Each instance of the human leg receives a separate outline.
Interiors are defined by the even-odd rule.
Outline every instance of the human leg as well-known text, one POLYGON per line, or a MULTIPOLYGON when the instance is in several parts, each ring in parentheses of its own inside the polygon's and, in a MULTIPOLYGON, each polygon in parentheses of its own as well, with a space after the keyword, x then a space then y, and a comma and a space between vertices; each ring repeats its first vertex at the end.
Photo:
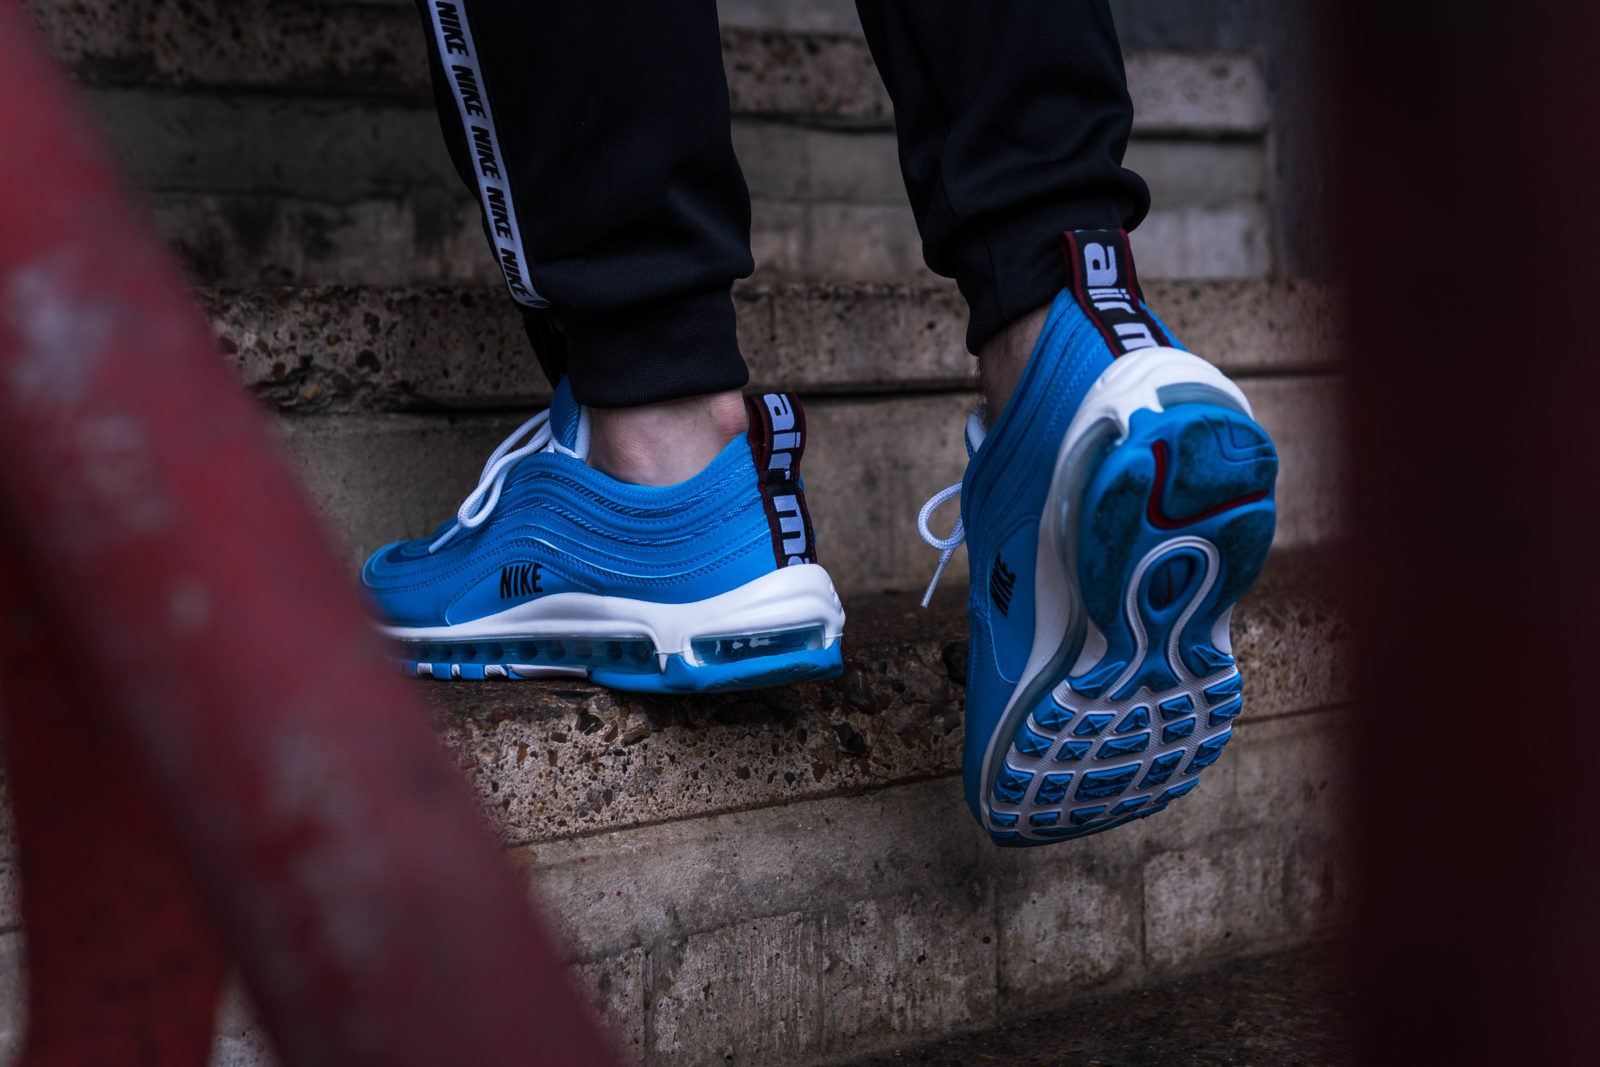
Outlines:
POLYGON ((965 428, 971 459, 964 482, 932 500, 918 523, 929 542, 949 553, 965 539, 971 579, 965 782, 972 812, 997 843, 1027 846, 1094 833, 1161 810, 1194 788, 1199 772, 1219 757, 1243 702, 1227 628, 1232 606, 1257 575, 1272 538, 1276 455, 1238 386, 1181 347, 1142 299, 1126 234, 1149 207, 1145 185, 1120 164, 1133 119, 1113 27, 1105 3, 968 5, 941 0, 859 0, 868 37, 895 104, 903 171, 930 267, 955 278, 970 307, 969 348, 978 353, 986 406, 965 428), (936 538, 926 527, 932 507, 959 490, 963 518, 950 539, 936 538))
POLYGON ((577 402, 592 407, 623 407, 738 389, 748 380, 735 335, 730 285, 751 272, 748 193, 731 145, 728 98, 714 7, 709 1, 666 4, 638 0, 602 5, 544 0, 420 0, 441 123, 457 171, 479 198, 487 234, 551 382, 570 375, 577 402))
POLYGON ((736 392, 748 379, 735 334, 730 284, 751 271, 748 194, 731 144, 726 86, 713 5, 519 3, 506 0, 416 0, 425 23, 436 99, 448 147, 460 176, 479 198, 486 233, 550 382, 569 377, 578 402, 607 412, 595 420, 592 463, 624 481, 669 485, 695 474, 743 428, 743 404, 736 392), (642 451, 637 438, 665 423, 673 430, 642 451))
POLYGON ((735 338, 730 284, 750 270, 748 197, 732 149, 713 3, 670 4, 420 0, 446 138, 462 176, 480 197, 487 234, 557 395, 550 411, 531 418, 496 451, 454 518, 423 539, 392 543, 369 558, 362 575, 408 670, 423 676, 471 678, 580 674, 613 687, 661 692, 746 687, 836 674, 843 614, 816 553, 798 470, 805 424, 795 398, 777 393, 746 403, 738 391, 748 378, 735 338))
POLYGON ((1121 165, 1132 123, 1132 109, 1115 32, 1104 0, 1064 3, 963 4, 955 0, 857 0, 863 28, 894 106, 903 177, 931 270, 956 280, 970 308, 968 347, 976 354, 1006 326, 1049 304, 1065 282, 1058 237, 1066 229, 1133 229, 1148 211, 1149 193, 1142 178, 1121 165))

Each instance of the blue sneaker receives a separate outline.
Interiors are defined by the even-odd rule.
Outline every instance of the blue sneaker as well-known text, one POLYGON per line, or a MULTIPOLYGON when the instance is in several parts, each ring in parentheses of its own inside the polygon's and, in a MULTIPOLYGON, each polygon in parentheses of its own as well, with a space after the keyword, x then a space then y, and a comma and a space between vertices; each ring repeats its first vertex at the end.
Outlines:
POLYGON ((422 677, 479 679, 577 676, 620 690, 682 692, 748 688, 819 679, 839 674, 844 613, 827 572, 816 562, 814 539, 799 472, 805 429, 800 403, 789 393, 749 398, 750 431, 729 444, 699 475, 679 485, 657 488, 624 484, 586 465, 589 419, 563 381, 550 408, 526 422, 491 455, 478 485, 453 519, 425 540, 395 542, 370 556, 361 581, 383 617, 404 672, 422 677))
POLYGON ((1196 787, 1199 772, 1219 758, 1242 706, 1242 684, 1230 647, 1231 608, 1256 578, 1270 548, 1275 520, 1276 452, 1241 391, 1211 364, 1176 347, 1137 289, 1125 232, 1079 231, 1064 236, 1073 284, 1058 295, 1017 389, 992 427, 975 414, 965 428, 970 460, 963 482, 930 501, 918 523, 924 537, 944 552, 940 570, 964 536, 968 545, 971 585, 964 783, 971 811, 997 843, 1039 845, 1098 832, 1157 812, 1196 787), (927 530, 929 512, 959 491, 962 517, 952 537, 940 540, 927 530))

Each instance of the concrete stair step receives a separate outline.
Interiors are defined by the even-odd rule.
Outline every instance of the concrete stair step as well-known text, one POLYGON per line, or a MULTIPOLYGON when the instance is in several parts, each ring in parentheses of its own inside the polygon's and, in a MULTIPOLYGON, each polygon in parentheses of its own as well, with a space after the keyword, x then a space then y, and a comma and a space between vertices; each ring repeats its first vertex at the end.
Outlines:
MULTIPOLYGON (((494 290, 316 289, 205 293, 205 301, 220 337, 247 385, 281 412, 287 445, 353 564, 389 540, 424 535, 457 508, 493 447, 548 395, 510 302, 494 290)), ((924 499, 960 478, 966 461, 960 428, 976 400, 960 299, 949 286, 753 285, 737 289, 741 340, 752 367, 753 388, 795 389, 807 395, 812 438, 805 464, 812 512, 824 561, 841 590, 917 589, 932 575, 933 555, 914 534, 914 518, 924 499)), ((1338 318, 1330 291, 1306 282, 1151 283, 1146 294, 1184 342, 1238 377, 1281 453, 1279 545, 1311 545, 1339 535, 1342 456, 1337 420, 1342 388, 1337 366, 1338 318)), ((951 575, 964 574, 960 556, 951 575)))
MULTIPOLYGON (((79 76, 136 183, 153 197, 157 216, 198 283, 241 287, 271 284, 448 284, 495 279, 473 200, 454 177, 432 113, 419 20, 410 4, 309 0, 254 7, 208 2, 30 0, 59 52, 79 76)), ((839 277, 876 281, 930 280, 900 182, 889 103, 860 33, 730 26, 722 33, 737 145, 753 195, 752 246, 764 278, 839 277)), ((1141 52, 1126 60, 1137 112, 1129 163, 1151 183, 1156 206, 1139 239, 1146 277, 1262 277, 1272 272, 1275 254, 1265 133, 1270 118, 1264 83, 1255 59, 1244 55, 1141 52)))
MULTIPOLYGON (((99 88, 89 94, 134 182, 151 197, 159 220, 198 281, 208 284, 431 284, 494 279, 496 267, 485 246, 475 202, 456 179, 431 110, 395 102, 274 95, 190 94, 99 88)), ((815 128, 788 122, 740 118, 732 130, 753 199, 752 245, 760 271, 776 278, 833 277, 883 281, 931 278, 922 263, 920 240, 904 194, 893 132, 815 128)), ((1266 142, 1261 138, 1134 138, 1126 161, 1149 182, 1156 206, 1137 237, 1145 277, 1248 277, 1269 274, 1273 257, 1266 142)))
MULTIPOLYGON (((1339 727, 1347 694, 1342 612, 1316 556, 1278 555, 1236 612, 1234 634, 1249 699, 1233 743, 1193 797, 1155 819, 1056 848, 1015 851, 988 846, 966 812, 958 775, 966 617, 953 593, 924 613, 907 597, 851 599, 844 677, 816 685, 703 698, 641 698, 562 683, 459 684, 419 682, 451 751, 470 777, 509 849, 566 938, 574 973, 638 1064, 816 1064, 990 1027, 1090 995, 1149 985, 1226 957, 1298 946, 1329 931, 1345 891, 1336 825, 1345 807, 1339 727)), ((261 1043, 238 1010, 228 1015, 215 1064, 250 1064, 261 1043)))
MULTIPOLYGON (((523 406, 548 400, 548 387, 533 362, 517 310, 499 287, 387 288, 372 286, 200 290, 201 299, 227 352, 252 391, 281 409, 302 412, 398 411, 523 406)), ((975 384, 974 361, 965 348, 965 307, 953 285, 942 282, 922 285, 757 283, 735 286, 740 344, 751 368, 752 388, 794 389, 809 394, 969 389, 975 384)), ((1335 293, 1317 282, 1248 280, 1154 280, 1145 286, 1146 298, 1185 345, 1234 375, 1324 374, 1337 370, 1342 335, 1335 293)))
MULTIPOLYGON (((86 84, 167 90, 283 93, 429 104, 430 98, 421 24, 411 3, 342 2, 338 0, 285 0, 269 5, 241 5, 212 0, 176 4, 147 0, 86 4, 78 0, 29 0, 29 5, 62 57, 86 84)), ((725 26, 723 52, 734 113, 824 124, 891 128, 891 107, 853 18, 844 26, 823 29, 725 26)), ((1269 121, 1264 82, 1256 62, 1243 55, 1135 52, 1126 59, 1141 130, 1213 135, 1259 134, 1269 121)))
MULTIPOLYGON (((196 284, 237 288, 280 285, 320 286, 335 285, 425 286, 499 283, 498 268, 483 241, 477 205, 458 188, 431 185, 343 202, 248 192, 156 192, 147 194, 161 228, 196 284)), ((758 198, 753 201, 751 243, 758 281, 793 281, 823 276, 878 283, 937 282, 925 265, 914 219, 905 202, 816 201, 758 198)), ((1269 209, 1261 197, 1243 196, 1222 204, 1186 203, 1176 196, 1148 214, 1134 238, 1141 278, 1263 278, 1273 271, 1273 232, 1269 209)))
MULTIPOLYGON (((658 697, 601 690, 584 682, 417 684, 508 845, 546 842, 893 786, 956 773, 960 768, 968 635, 965 590, 941 590, 928 610, 919 607, 919 594, 848 594, 844 675, 828 682, 758 691, 683 697, 658 697)), ((1323 555, 1305 550, 1276 553, 1254 589, 1235 609, 1232 630, 1236 656, 1246 683, 1248 724, 1340 706, 1349 701, 1344 627, 1323 555)))

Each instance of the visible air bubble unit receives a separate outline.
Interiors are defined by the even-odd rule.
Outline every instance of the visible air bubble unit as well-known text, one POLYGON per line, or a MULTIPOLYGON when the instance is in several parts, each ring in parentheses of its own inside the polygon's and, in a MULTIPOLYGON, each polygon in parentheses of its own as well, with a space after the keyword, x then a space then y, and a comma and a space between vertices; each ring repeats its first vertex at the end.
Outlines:
POLYGON ((636 637, 578 637, 411 643, 404 645, 404 657, 417 662, 443 665, 508 664, 568 668, 602 668, 609 671, 634 674, 659 673, 655 647, 648 638, 636 637))
POLYGON ((808 628, 744 635, 697 639, 691 645, 694 657, 700 664, 717 665, 736 663, 755 658, 822 649, 825 644, 825 635, 821 626, 808 628))

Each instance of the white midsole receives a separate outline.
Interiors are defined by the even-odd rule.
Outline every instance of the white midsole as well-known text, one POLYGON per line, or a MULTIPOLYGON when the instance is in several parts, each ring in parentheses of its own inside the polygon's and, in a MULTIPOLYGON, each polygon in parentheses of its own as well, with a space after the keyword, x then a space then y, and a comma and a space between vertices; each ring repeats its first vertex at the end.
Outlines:
POLYGON ((1138 410, 1162 411, 1175 404, 1201 402, 1230 407, 1253 419, 1252 408, 1240 388, 1206 360, 1174 348, 1160 347, 1142 350, 1115 360, 1088 390, 1059 447, 1050 490, 1042 512, 1037 553, 1034 639, 1029 658, 989 741, 980 781, 986 799, 1015 730, 1019 703, 1030 705, 1053 686, 1037 687, 1041 675, 1066 652, 1066 666, 1093 666, 1072 663, 1081 652, 1106 642, 1086 616, 1076 582, 1076 543, 1065 540, 1066 531, 1076 531, 1085 470, 1095 444, 1109 433, 1118 444, 1128 436, 1132 417, 1138 410), (1080 626, 1085 633, 1078 649, 1062 649, 1067 636, 1080 626))
POLYGON ((827 572, 818 564, 801 564, 778 570, 718 596, 687 603, 669 604, 584 593, 553 593, 523 603, 498 613, 455 625, 424 627, 379 626, 385 634, 402 641, 420 642, 557 637, 642 637, 650 639, 659 655, 680 655, 693 662, 692 643, 698 640, 818 627, 824 631, 824 647, 831 646, 841 635, 846 616, 827 572))

